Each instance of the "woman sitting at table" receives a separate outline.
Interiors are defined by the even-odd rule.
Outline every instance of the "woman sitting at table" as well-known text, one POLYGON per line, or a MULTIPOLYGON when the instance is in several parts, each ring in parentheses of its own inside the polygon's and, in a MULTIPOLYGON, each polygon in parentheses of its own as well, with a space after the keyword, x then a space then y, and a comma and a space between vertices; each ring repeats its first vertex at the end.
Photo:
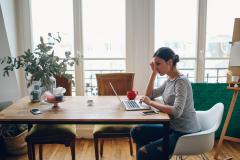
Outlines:
POLYGON ((179 56, 175 54, 173 50, 166 47, 162 47, 156 51, 150 64, 152 72, 146 91, 145 96, 139 100, 157 109, 161 112, 167 113, 170 117, 170 131, 165 131, 162 124, 156 125, 157 124, 149 125, 139 125, 134 127, 131 131, 131 135, 137 145, 138 150, 137 157, 138 160, 160 160, 164 157, 170 157, 174 150, 177 141, 179 137, 183 135, 200 131, 200 125, 197 120, 196 113, 194 107, 193 96, 191 84, 188 79, 177 70, 176 65, 179 60, 179 56), (158 73, 161 77, 166 74, 169 78, 159 87, 153 90, 155 79, 158 73), (169 134, 169 154, 171 155, 166 155, 162 148, 163 144, 163 137, 167 134, 169 134), (153 99, 160 96, 162 96, 164 104, 153 101, 153 99))

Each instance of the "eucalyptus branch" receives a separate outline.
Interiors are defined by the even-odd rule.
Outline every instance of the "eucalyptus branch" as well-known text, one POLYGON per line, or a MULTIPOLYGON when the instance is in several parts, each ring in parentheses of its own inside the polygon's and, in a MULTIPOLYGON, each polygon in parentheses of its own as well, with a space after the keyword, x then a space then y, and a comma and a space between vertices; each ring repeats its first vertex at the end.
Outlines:
POLYGON ((78 65, 80 60, 80 56, 75 57, 71 57, 71 52, 66 50, 65 54, 65 58, 60 58, 56 56, 54 51, 54 47, 56 44, 61 42, 61 38, 58 32, 57 36, 55 36, 54 37, 50 32, 48 35, 48 42, 45 42, 43 37, 40 37, 40 42, 37 46, 33 51, 29 49, 23 53, 24 54, 16 57, 12 57, 8 56, 0 59, 0 64, 5 65, 3 69, 3 76, 9 76, 9 73, 14 70, 17 69, 23 68, 27 78, 27 76, 31 75, 31 79, 28 82, 28 87, 33 81, 38 80, 36 81, 41 81, 42 86, 48 86, 50 83, 50 78, 51 76, 60 75, 72 80, 72 75, 70 76, 66 73, 67 71, 67 66, 69 66, 78 65))

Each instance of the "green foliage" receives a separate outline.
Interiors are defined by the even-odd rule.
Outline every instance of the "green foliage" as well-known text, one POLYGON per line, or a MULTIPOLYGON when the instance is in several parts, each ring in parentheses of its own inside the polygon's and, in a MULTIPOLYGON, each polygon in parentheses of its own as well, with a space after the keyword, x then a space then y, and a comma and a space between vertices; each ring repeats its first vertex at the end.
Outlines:
POLYGON ((61 38, 59 34, 55 37, 50 32, 48 35, 48 42, 44 42, 44 41, 43 37, 40 37, 40 42, 37 46, 37 48, 32 51, 29 48, 28 50, 24 52, 24 54, 17 57, 12 57, 8 56, 1 59, 0 58, 0 63, 2 64, 6 64, 6 65, 3 69, 3 76, 9 76, 9 72, 15 70, 13 69, 18 69, 23 68, 25 72, 25 74, 26 80, 29 76, 31 77, 28 82, 28 88, 32 82, 33 81, 41 81, 41 85, 44 86, 49 86, 51 82, 50 81, 50 77, 56 75, 61 75, 69 79, 72 79, 72 75, 66 74, 67 68, 67 66, 73 66, 74 64, 78 65, 80 60, 80 56, 74 57, 76 58, 71 57, 71 52, 66 50, 65 54, 65 58, 60 58, 54 54, 54 50, 53 48, 56 43, 60 43, 61 42, 61 38))

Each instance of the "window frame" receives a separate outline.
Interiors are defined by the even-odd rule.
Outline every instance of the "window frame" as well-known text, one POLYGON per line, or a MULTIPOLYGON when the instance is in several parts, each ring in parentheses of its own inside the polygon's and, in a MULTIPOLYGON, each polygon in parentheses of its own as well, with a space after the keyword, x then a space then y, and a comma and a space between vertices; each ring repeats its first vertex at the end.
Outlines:
MULTIPOLYGON (((151 72, 150 67, 147 67, 152 56, 154 51, 154 16, 155 0, 141 1, 136 0, 132 1, 125 0, 126 2, 126 71, 135 72, 134 87, 139 89, 139 94, 144 93, 145 87, 151 72), (141 76, 144 71, 144 77, 141 76), (141 66, 138 66, 140 62, 141 66)), ((197 57, 195 58, 196 62, 196 82, 204 82, 205 68, 205 61, 211 59, 220 59, 218 58, 211 58, 205 57, 206 36, 207 4, 207 0, 198 0, 197 38, 197 57)), ((31 7, 30 0, 26 0, 24 3, 16 1, 16 12, 19 16, 18 26, 21 26, 18 28, 19 36, 18 40, 19 46, 19 52, 22 52, 28 48, 29 44, 32 44, 32 30, 30 33, 29 31, 31 27, 31 7), (24 38, 29 37, 31 38, 24 38)), ((82 32, 82 15, 81 11, 82 5, 82 0, 73 0, 74 34, 74 50, 75 55, 80 55, 84 61, 83 53, 82 32)), ((76 87, 76 95, 84 95, 84 75, 82 71, 83 67, 83 63, 81 61, 79 65, 75 67, 76 87)), ((24 86, 24 77, 21 78, 22 81, 21 85, 24 86)), ((223 59, 229 59, 227 58, 220 58, 223 59)), ((186 58, 182 58, 183 61, 186 58)))

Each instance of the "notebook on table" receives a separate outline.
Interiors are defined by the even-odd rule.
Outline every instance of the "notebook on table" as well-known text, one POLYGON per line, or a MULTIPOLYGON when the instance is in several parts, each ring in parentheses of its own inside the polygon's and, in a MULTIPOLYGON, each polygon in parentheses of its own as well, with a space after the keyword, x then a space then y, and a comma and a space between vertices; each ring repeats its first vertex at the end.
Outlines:
POLYGON ((111 82, 109 82, 110 86, 118 100, 119 100, 121 104, 125 109, 125 110, 129 111, 140 110, 149 110, 150 108, 150 106, 149 106, 143 102, 141 103, 140 104, 139 100, 121 100, 121 99, 118 95, 114 87, 111 82))

